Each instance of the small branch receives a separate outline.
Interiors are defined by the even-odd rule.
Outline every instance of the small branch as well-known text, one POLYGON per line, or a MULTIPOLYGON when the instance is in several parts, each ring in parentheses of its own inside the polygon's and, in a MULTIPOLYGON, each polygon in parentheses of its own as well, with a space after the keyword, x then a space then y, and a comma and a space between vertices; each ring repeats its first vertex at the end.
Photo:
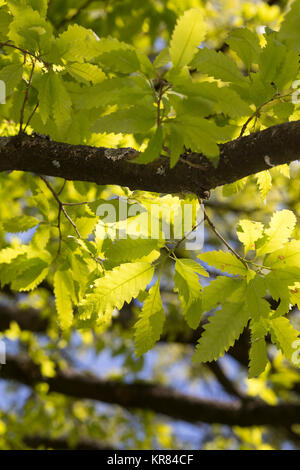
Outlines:
POLYGON ((23 132, 25 133, 27 128, 28 127, 30 122, 36 111, 39 105, 39 103, 37 103, 34 108, 28 119, 23 132))
POLYGON ((217 361, 216 361, 205 364, 207 365, 207 366, 214 375, 219 383, 220 383, 226 392, 230 395, 235 396, 241 400, 245 400, 250 398, 249 397, 239 390, 236 386, 233 381, 229 380, 227 376, 225 374, 222 368, 217 361))
POLYGON ((248 266, 246 261, 233 249, 220 233, 216 228, 215 226, 207 214, 206 210, 203 207, 204 214, 204 218, 208 223, 210 227, 215 234, 222 242, 233 254, 239 261, 243 263, 246 268, 248 269, 248 266))
POLYGON ((60 200, 57 194, 50 184, 49 183, 46 178, 41 175, 40 176, 40 177, 44 182, 53 195, 59 206, 58 221, 58 227, 60 235, 60 246, 61 244, 61 237, 60 218, 61 212, 65 215, 66 219, 70 222, 79 238, 82 239, 82 238, 76 225, 66 211, 64 207, 65 204, 60 200))
POLYGON ((70 18, 67 18, 67 17, 61 20, 60 23, 55 27, 58 29, 59 29, 75 20, 81 13, 84 9, 88 7, 94 0, 86 0, 77 10, 70 18))
MULTIPOLYGON (((20 120, 19 134, 23 133, 22 132, 23 123, 24 117, 25 108, 28 98, 29 91, 31 84, 34 72, 35 67, 35 63, 36 62, 32 61, 32 66, 30 76, 26 86, 25 95, 22 107, 21 109, 20 120)), ((26 125, 25 130, 27 126, 28 125, 26 125)))
POLYGON ((219 145, 220 151, 220 158, 216 167, 204 155, 193 152, 188 155, 189 161, 196 164, 203 164, 203 168, 191 168, 180 160, 171 169, 168 157, 162 156, 149 165, 136 164, 130 159, 133 155, 137 157, 140 153, 131 148, 115 148, 94 147, 87 145, 76 145, 53 141, 42 136, 30 136, 26 135, 9 137, 0 137, 0 171, 24 171, 44 175, 58 177, 68 180, 93 182, 99 185, 106 185, 113 184, 127 187, 133 190, 140 190, 162 193, 193 193, 204 199, 208 199, 210 190, 222 185, 232 183, 247 176, 252 175, 270 168, 269 163, 275 166, 294 161, 300 159, 300 120, 283 123, 219 145))
POLYGON ((24 56, 24 59, 27 55, 29 56, 40 62, 42 62, 48 69, 50 66, 50 64, 42 59, 42 57, 40 56, 35 55, 35 54, 21 48, 12 44, 8 44, 10 43, 8 42, 4 43, 0 43, 0 47, 9 47, 19 51, 20 53, 21 51, 24 56))
POLYGON ((244 401, 240 400, 236 403, 224 402, 205 399, 185 394, 161 385, 140 382, 136 383, 123 383, 117 380, 106 380, 90 374, 79 373, 71 369, 65 370, 58 369, 54 378, 42 377, 39 366, 35 364, 28 357, 20 355, 12 356, 8 355, 6 364, 1 371, 1 379, 12 379, 32 387, 37 383, 43 382, 49 384, 49 391, 63 394, 79 399, 89 399, 112 404, 117 404, 128 409, 135 409, 148 410, 168 416, 172 418, 194 423, 200 422, 225 424, 231 426, 240 426, 244 427, 255 426, 289 426, 300 423, 300 405, 296 403, 279 403, 274 406, 257 400, 244 401))

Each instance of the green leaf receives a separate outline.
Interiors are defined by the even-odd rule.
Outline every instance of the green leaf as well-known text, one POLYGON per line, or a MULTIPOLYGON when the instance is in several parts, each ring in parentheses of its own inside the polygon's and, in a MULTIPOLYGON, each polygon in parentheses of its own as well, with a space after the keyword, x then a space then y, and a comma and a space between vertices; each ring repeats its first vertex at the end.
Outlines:
POLYGON ((130 49, 118 49, 107 52, 99 56, 98 59, 102 66, 109 72, 114 72, 128 74, 135 72, 140 69, 140 63, 138 59, 137 55, 135 51, 130 49))
POLYGON ((21 255, 26 254, 29 250, 28 246, 22 245, 21 245, 14 248, 10 248, 10 247, 2 249, 0 252, 0 264, 5 263, 9 263, 13 260, 21 255))
POLYGON ((224 185, 222 190, 223 196, 227 197, 237 193, 241 191, 245 186, 247 182, 248 178, 249 177, 245 177, 233 183, 224 185))
POLYGON ((197 46, 200 46, 201 42, 204 40, 206 32, 206 28, 201 8, 194 8, 184 12, 183 16, 179 18, 172 35, 169 51, 174 68, 180 68, 189 63, 195 55, 197 46))
MULTIPOLYGON (((180 112, 180 108, 191 114, 194 114, 198 116, 205 116, 216 113, 223 113, 235 117, 247 116, 251 114, 251 111, 247 103, 244 102, 236 92, 227 86, 220 87, 216 82, 202 82, 198 83, 186 82, 185 83, 174 87, 175 91, 183 95, 183 99, 179 103, 179 107, 178 111, 180 112)), ((174 103, 174 107, 176 108, 176 103, 174 103)), ((172 94, 168 96, 172 97, 172 94)))
POLYGON ((100 321, 107 322, 111 317, 112 312, 115 308, 119 309, 123 306, 124 302, 130 303, 132 298, 136 298, 141 290, 145 289, 153 277, 154 269, 150 264, 141 262, 125 263, 105 273, 104 277, 96 280, 92 293, 86 296, 81 303, 80 310, 80 318, 90 318, 93 314, 97 315, 100 321))
POLYGON ((72 25, 69 25, 68 29, 62 33, 56 41, 56 46, 62 58, 69 62, 85 62, 90 60, 99 55, 101 41, 97 37, 93 31, 85 28, 76 24, 72 25))
POLYGON ((292 361, 293 354, 295 353, 295 349, 293 346, 294 342, 299 339, 300 332, 294 328, 290 322, 287 318, 280 317, 272 320, 270 322, 271 339, 282 352, 286 358, 292 361))
POLYGON ((246 28, 237 28, 231 32, 228 40, 226 41, 229 45, 232 50, 236 52, 245 65, 249 72, 253 63, 258 64, 259 55, 261 50, 258 35, 246 28))
POLYGON ((243 300, 244 296, 246 283, 238 279, 233 278, 224 276, 217 276, 216 280, 212 280, 203 290, 202 293, 202 305, 203 311, 208 312, 219 305, 224 303, 227 301, 235 303, 243 300))
POLYGON ((60 269, 55 272, 54 279, 54 290, 55 300, 59 323, 62 330, 70 328, 72 324, 73 320, 73 311, 72 302, 70 294, 70 285, 72 281, 70 277, 70 273, 66 270, 60 269))
POLYGON ((141 105, 137 105, 126 109, 121 109, 99 118, 95 123, 92 129, 93 132, 103 133, 105 132, 109 133, 111 132, 116 134, 119 133, 127 134, 136 133, 147 133, 155 124, 156 115, 154 105, 152 110, 149 106, 141 105))
POLYGON ((177 292, 181 303, 183 314, 188 324, 192 328, 197 328, 201 319, 202 311, 202 302, 200 294, 202 288, 199 282, 198 274, 208 277, 207 271, 198 263, 191 259, 183 259, 177 259, 175 264, 174 285, 174 291, 177 292))
POLYGON ((163 143, 163 130, 161 126, 157 127, 155 134, 151 137, 151 138, 145 151, 140 154, 138 158, 133 160, 133 163, 146 164, 160 157, 162 149, 163 143))
POLYGON ((19 291, 30 291, 34 289, 44 280, 48 273, 49 269, 49 262, 37 257, 26 259, 21 263, 16 270, 15 278, 11 284, 11 289, 19 291), (21 272, 18 276, 18 271, 19 269, 21 272))
POLYGON ((84 63, 78 63, 74 62, 66 66, 66 69, 70 75, 80 82, 86 83, 91 82, 95 84, 103 82, 106 78, 105 73, 97 66, 92 64, 84 63))
POLYGON ((204 331, 198 343, 193 359, 194 362, 211 362, 223 356, 239 337, 248 323, 249 316, 247 311, 244 307, 242 303, 225 303, 219 311, 209 318, 209 323, 204 326, 204 331))
POLYGON ((14 45, 33 52, 41 50, 47 50, 52 37, 52 28, 49 21, 48 23, 45 18, 43 18, 37 10, 33 10, 32 8, 17 4, 13 5, 10 2, 10 9, 14 16, 14 18, 9 27, 9 38, 13 43, 14 45))
POLYGON ((237 232, 238 237, 240 241, 244 244, 245 248, 245 255, 251 250, 255 250, 255 243, 258 239, 262 237, 263 233, 263 224, 259 222, 250 221, 250 220, 245 219, 239 221, 237 232))
POLYGON ((169 125, 166 130, 168 133, 168 143, 170 154, 170 165, 172 169, 176 164, 179 159, 181 154, 183 153, 184 143, 184 138, 182 132, 175 126, 169 125))
POLYGON ((296 224, 296 218, 292 211, 286 210, 274 212, 269 225, 269 228, 265 229, 266 240, 264 244, 258 248, 257 252, 259 256, 260 255, 272 252, 279 249, 287 242, 293 231, 296 224))
POLYGON ((260 194, 264 201, 266 197, 272 186, 272 178, 270 173, 269 170, 266 170, 256 174, 256 177, 259 188, 260 194))
POLYGON ((167 65, 171 62, 171 58, 169 48, 168 46, 161 51, 160 52, 156 57, 153 64, 155 68, 158 68, 163 67, 167 65))
POLYGON ((251 279, 247 285, 246 294, 246 303, 248 311, 252 318, 258 321, 262 318, 267 318, 269 314, 270 308, 269 304, 263 297, 267 295, 266 286, 264 282, 264 278, 257 275, 252 279, 251 279))
POLYGON ((23 69, 22 64, 18 63, 13 63, 11 64, 6 66, 1 69, 0 74, 0 80, 4 81, 6 86, 6 93, 7 95, 11 93, 22 79, 23 69))
POLYGON ((13 19, 12 15, 9 12, 6 6, 2 7, 4 8, 0 8, 0 38, 1 40, 6 41, 9 30, 9 26, 11 22, 13 19))
POLYGON ((216 251, 209 252, 196 256, 201 260, 208 264, 208 265, 213 266, 217 269, 219 269, 223 272, 228 272, 229 274, 240 275, 246 276, 247 272, 247 267, 238 259, 232 253, 228 252, 216 251))
POLYGON ((164 310, 160 295, 159 286, 159 281, 153 286, 152 286, 146 299, 138 320, 135 326, 135 350, 137 356, 141 356, 151 349, 160 338, 165 320, 164 310))
POLYGON ((142 100, 150 101, 150 99, 154 99, 153 91, 146 80, 138 76, 133 77, 117 78, 108 79, 92 87, 86 87, 82 89, 77 99, 76 105, 81 109, 88 109, 117 104, 120 106, 124 106, 133 105, 142 100))
POLYGON ((182 133, 184 137, 184 143, 186 147, 192 149, 193 151, 202 153, 216 162, 219 154, 219 148, 217 144, 218 143, 229 139, 233 129, 230 126, 222 127, 217 126, 214 122, 203 118, 201 118, 187 112, 181 112, 172 123, 173 127, 176 127, 176 131, 182 133))
POLYGON ((155 250, 159 249, 162 245, 161 240, 153 239, 141 239, 143 238, 135 239, 128 238, 124 239, 118 240, 111 244, 108 248, 104 253, 106 258, 111 262, 119 264, 140 259, 148 255, 155 250))
POLYGON ((230 57, 226 55, 221 52, 217 52, 206 48, 200 50, 195 57, 191 64, 191 67, 196 67, 198 71, 202 73, 223 81, 224 82, 231 82, 240 85, 247 82, 246 78, 242 74, 239 70, 235 62, 230 57))
POLYGON ((268 329, 265 323, 261 322, 256 322, 250 321, 251 333, 251 343, 249 367, 249 378, 253 378, 258 376, 263 373, 265 369, 268 362, 266 342, 265 337, 268 333, 268 329))
POLYGON ((35 83, 39 93, 39 112, 44 123, 46 123, 50 116, 53 115, 57 127, 64 126, 70 118, 70 115, 72 103, 64 82, 60 75, 52 72, 42 75, 35 83))
POLYGON ((258 77, 262 83, 269 84, 274 83, 278 90, 282 90, 296 78, 299 67, 298 60, 298 55, 294 50, 289 50, 284 46, 278 43, 278 41, 272 35, 268 37, 268 43, 262 50, 259 60, 259 68, 258 77))
POLYGON ((28 230, 36 226, 40 223, 40 221, 34 217, 28 216, 18 216, 10 219, 6 221, 3 221, 3 226, 6 231, 12 233, 26 232, 28 230))
POLYGON ((289 10, 286 14, 283 21, 279 32, 277 35, 279 41, 284 41, 288 46, 292 48, 298 53, 300 53, 300 33, 299 29, 300 17, 300 4, 299 0, 294 1, 289 10))

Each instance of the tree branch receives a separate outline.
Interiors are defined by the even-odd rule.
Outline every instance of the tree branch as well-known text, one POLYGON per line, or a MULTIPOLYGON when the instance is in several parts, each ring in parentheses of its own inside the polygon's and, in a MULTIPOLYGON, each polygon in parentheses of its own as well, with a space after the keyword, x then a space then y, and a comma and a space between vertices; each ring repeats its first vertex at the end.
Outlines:
MULTIPOLYGON (((233 182, 244 177, 270 168, 270 164, 274 166, 292 162, 300 157, 300 120, 276 125, 262 131, 254 133, 220 145, 220 160, 216 169, 204 155, 193 153, 188 154, 189 161, 198 164, 200 168, 193 168, 181 161, 172 169, 169 168, 169 159, 163 156, 148 165, 135 164, 131 161, 138 156, 138 152, 131 148, 113 149, 99 148, 55 142, 46 137, 38 136, 33 137, 23 134, 19 136, 0 138, 0 171, 20 170, 44 175, 60 177, 69 180, 88 181, 102 185, 109 184, 115 184, 128 187, 133 190, 137 189, 149 191, 169 193, 187 192, 196 194, 203 198, 209 197, 209 190, 221 185, 233 182)), ((187 155, 182 155, 183 160, 187 155)))
POLYGON ((233 403, 219 402, 186 395, 164 386, 147 383, 140 383, 126 384, 118 381, 101 379, 93 375, 81 374, 69 369, 64 371, 58 370, 56 376, 52 378, 43 378, 37 365, 25 356, 9 356, 6 363, 1 370, 1 378, 14 380, 30 386, 42 381, 49 383, 49 390, 76 398, 83 399, 89 399, 118 405, 128 408, 147 410, 163 414, 174 419, 178 419, 193 423, 200 422, 225 424, 231 426, 235 425, 242 426, 258 426, 262 425, 287 426, 300 423, 300 403, 289 403, 272 406, 259 401, 239 402, 233 403))
POLYGON ((35 449, 39 447, 43 447, 47 449, 60 450, 95 450, 99 451, 110 450, 115 450, 112 446, 105 445, 99 443, 95 440, 84 438, 79 439, 76 444, 72 445, 68 442, 67 438, 61 437, 54 438, 41 435, 32 435, 34 436, 27 435, 29 436, 24 436, 23 441, 25 445, 31 448, 35 449))

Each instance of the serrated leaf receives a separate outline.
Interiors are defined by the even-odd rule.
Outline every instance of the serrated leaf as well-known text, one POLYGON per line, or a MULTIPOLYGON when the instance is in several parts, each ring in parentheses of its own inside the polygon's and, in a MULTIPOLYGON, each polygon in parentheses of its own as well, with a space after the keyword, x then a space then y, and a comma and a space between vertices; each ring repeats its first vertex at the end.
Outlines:
POLYGON ((266 286, 264 282, 264 278, 257 275, 252 279, 251 279, 247 285, 246 294, 246 303, 248 311, 252 318, 258 321, 262 318, 267 318, 270 310, 270 306, 268 302, 263 298, 267 294, 266 290, 266 286))
POLYGON ((201 286, 197 275, 193 266, 189 266, 185 261, 191 261, 193 260, 177 259, 175 264, 174 285, 174 291, 179 293, 178 294, 184 309, 192 302, 196 300, 201 290, 201 286))
POLYGON ((170 156, 170 167, 173 168, 176 164, 179 159, 181 154, 183 153, 184 145, 184 139, 182 133, 174 126, 170 125, 167 130, 169 137, 168 146, 169 144, 170 156))
POLYGON ((119 49, 117 50, 113 50, 109 52, 106 52, 98 57, 98 59, 102 66, 110 72, 116 72, 120 73, 129 74, 135 72, 140 69, 140 64, 137 55, 135 51, 130 49, 119 49))
POLYGON ((70 328, 72 324, 73 320, 73 311, 72 302, 70 294, 70 279, 68 271, 60 269, 55 272, 54 279, 54 290, 55 300, 59 323, 62 330, 70 328))
POLYGON ((244 189, 248 179, 248 177, 243 178, 233 183, 224 185, 222 189, 223 196, 227 197, 233 195, 231 194, 235 194, 243 189, 244 189))
POLYGON ((250 325, 251 329, 251 346, 249 356, 249 378, 253 378, 258 376, 263 373, 265 369, 268 362, 266 342, 265 337, 268 332, 268 328, 267 328, 265 323, 259 321, 259 323, 251 321, 250 325))
POLYGON ((211 362, 223 356, 239 337, 248 323, 249 316, 242 303, 225 303, 219 311, 209 318, 209 323, 204 326, 204 332, 201 337, 196 348, 193 358, 193 362, 211 362))
POLYGON ((294 328, 290 322, 287 318, 280 317, 272 320, 270 322, 271 339, 282 352, 286 358, 292 361, 293 354, 295 353, 295 349, 293 345, 299 338, 300 332, 294 328))
POLYGON ((232 31, 227 42, 232 50, 234 50, 246 66, 249 71, 253 63, 258 63, 259 54, 261 50, 258 35, 246 28, 237 28, 232 31))
POLYGON ((159 286, 159 281, 153 286, 152 286, 146 299, 138 320, 135 326, 135 347, 136 355, 140 356, 144 354, 154 346, 154 345, 160 338, 165 320, 164 310, 160 295, 159 286))
POLYGON ((91 82, 95 84, 103 82, 106 78, 106 74, 97 66, 92 64, 86 63, 78 63, 74 62, 66 66, 66 69, 70 75, 80 82, 86 83, 91 82))
POLYGON ((259 60, 259 71, 257 77, 263 84, 275 84, 278 90, 282 90, 296 78, 299 67, 298 60, 298 55, 295 51, 287 49, 284 45, 280 44, 272 34, 268 39, 267 45, 262 49, 259 60))
POLYGON ((265 242, 257 251, 258 255, 269 253, 279 249, 287 242, 291 235, 293 231, 296 224, 296 218, 293 212, 288 210, 282 210, 274 213, 269 224, 269 228, 265 229, 265 234, 267 238, 265 242))
POLYGON ((146 133, 154 126, 156 117, 154 105, 152 110, 149 106, 137 105, 126 109, 121 109, 99 118, 95 123, 92 129, 92 131, 101 133, 108 132, 128 134, 135 133, 146 133))
POLYGON ((39 93, 39 110, 43 123, 46 123, 50 116, 52 115, 58 127, 63 126, 70 118, 70 113, 72 104, 71 99, 66 88, 63 80, 60 75, 52 72, 42 75, 35 83, 39 93))
POLYGON ((24 259, 23 264, 17 267, 22 272, 18 275, 17 271, 15 278, 11 284, 11 289, 19 291, 30 291, 34 289, 44 280, 48 273, 49 269, 49 263, 40 258, 34 258, 24 259))
POLYGON ((247 82, 246 78, 242 74, 239 70, 235 62, 230 57, 226 55, 221 52, 217 52, 206 48, 197 52, 197 54, 191 63, 191 67, 196 67, 198 71, 202 73, 223 81, 224 82, 231 82, 240 85, 247 82))
POLYGON ((100 45, 100 41, 92 30, 83 27, 76 24, 72 25, 69 25, 68 29, 61 34, 56 41, 56 48, 58 49, 60 57, 70 62, 81 62, 88 61, 99 55, 100 45))
POLYGON ((293 48, 296 52, 300 53, 300 34, 299 30, 300 14, 300 1, 294 1, 289 10, 286 14, 282 23, 278 36, 279 41, 284 41, 288 46, 293 48))
POLYGON ((104 252, 105 257, 111 262, 120 264, 125 262, 134 261, 144 257, 150 254, 154 250, 159 249, 162 244, 159 240, 155 239, 134 239, 128 238, 121 240, 117 240, 108 247, 104 252))
POLYGON ((6 86, 6 93, 7 95, 11 93, 21 80, 22 79, 23 69, 22 64, 18 63, 14 63, 1 68, 0 73, 0 80, 4 81, 4 82, 6 86))
POLYGON ((100 320, 105 322, 110 318, 112 313, 115 308, 119 309, 123 306, 124 302, 130 303, 132 298, 136 298, 141 290, 145 289, 153 277, 154 269, 150 264, 141 262, 126 263, 119 266, 110 271, 106 272, 102 278, 96 280, 92 293, 86 296, 81 303, 80 310, 80 318, 90 318, 93 314, 97 315, 100 320))
POLYGON ((165 48, 156 56, 156 57, 153 63, 154 67, 157 68, 163 67, 167 65, 171 62, 171 58, 170 54, 169 47, 165 48))
POLYGON ((146 80, 138 75, 134 77, 114 78, 108 79, 92 87, 85 87, 81 92, 77 99, 77 106, 81 109, 88 109, 117 104, 120 106, 127 106, 136 104, 141 100, 148 100, 153 98, 153 91, 146 80))
POLYGON ((245 248, 245 255, 251 250, 255 250, 255 243, 258 239, 262 237, 263 233, 263 224, 245 219, 239 221, 239 223, 237 231, 237 235, 240 241, 244 244, 245 248))
POLYGON ((213 280, 203 289, 202 294, 202 305, 203 311, 208 312, 213 308, 227 301, 233 302, 241 302, 244 296, 245 283, 238 279, 233 278, 224 276, 219 276, 213 280))
POLYGON ((10 248, 10 247, 2 249, 0 252, 0 264, 5 263, 9 263, 16 258, 21 255, 25 254, 29 251, 29 247, 27 246, 22 245, 14 248, 10 248))
POLYGON ((264 171, 256 174, 257 183, 259 187, 260 195, 264 201, 266 197, 272 186, 272 178, 270 173, 268 169, 264 171))
POLYGON ((208 265, 213 266, 217 269, 219 269, 223 272, 228 272, 229 274, 240 275, 247 275, 247 267, 238 259, 232 253, 228 252, 216 251, 209 252, 196 256, 201 260, 208 264, 208 265))
POLYGON ((39 220, 34 217, 28 216, 17 216, 5 221, 3 221, 3 227, 7 232, 14 233, 24 232, 32 228, 37 226, 40 222, 39 220))
POLYGON ((134 163, 145 164, 149 163, 154 160, 160 157, 162 149, 163 143, 163 130, 161 126, 157 127, 155 134, 151 137, 151 138, 145 151, 140 154, 138 158, 133 160, 134 163))
POLYGON ((174 68, 180 68, 189 63, 192 59, 196 52, 196 47, 199 46, 205 37, 206 29, 202 11, 200 8, 194 8, 184 12, 183 16, 179 18, 172 35, 169 51, 174 68))

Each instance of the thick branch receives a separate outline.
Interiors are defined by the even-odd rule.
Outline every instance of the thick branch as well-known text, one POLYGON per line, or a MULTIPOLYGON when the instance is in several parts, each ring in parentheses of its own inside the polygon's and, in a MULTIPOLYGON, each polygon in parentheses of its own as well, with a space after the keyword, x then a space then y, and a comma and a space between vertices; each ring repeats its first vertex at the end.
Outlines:
POLYGON ((33 308, 27 308, 23 309, 12 306, 2 305, 0 308, 0 331, 4 331, 10 327, 11 322, 16 322, 22 330, 28 330, 37 333, 41 333, 45 332, 49 324, 48 318, 43 318, 41 312, 33 308))
POLYGON ((300 404, 294 404, 290 403, 273 406, 257 401, 230 403, 225 403, 208 400, 183 394, 167 387, 145 383, 124 384, 118 381, 101 379, 92 375, 81 374, 72 370, 58 371, 54 378, 42 378, 38 367, 27 358, 22 356, 10 356, 1 371, 1 378, 12 379, 31 386, 43 380, 49 384, 49 390, 80 399, 90 399, 136 409, 149 410, 166 415, 172 418, 182 420, 193 423, 197 422, 216 423, 241 426, 266 425, 289 426, 300 422, 300 404))
POLYGON ((183 156, 173 169, 169 169, 169 161, 168 157, 163 157, 147 165, 136 164, 131 161, 139 154, 135 150, 126 148, 120 149, 110 149, 54 142, 45 137, 20 135, 8 138, 4 137, 0 138, 0 171, 18 170, 31 172, 44 175, 61 177, 69 180, 90 181, 101 185, 110 184, 116 184, 128 187, 133 190, 138 189, 165 193, 188 192, 197 194, 202 197, 207 197, 209 190, 221 185, 233 182, 241 178, 270 168, 270 164, 275 166, 297 160, 300 156, 300 121, 294 121, 271 127, 265 130, 242 137, 230 142, 220 145, 220 160, 217 168, 214 168, 210 161, 202 155, 193 153, 183 156), (188 165, 185 158, 200 167, 196 168, 188 165))
POLYGON ((108 450, 113 450, 113 447, 99 443, 95 440, 85 438, 81 438, 77 443, 73 445, 65 438, 61 437, 55 438, 39 435, 34 435, 32 436, 28 435, 23 438, 23 442, 30 448, 35 449, 41 447, 48 449, 61 450, 95 450, 99 451, 108 450))

